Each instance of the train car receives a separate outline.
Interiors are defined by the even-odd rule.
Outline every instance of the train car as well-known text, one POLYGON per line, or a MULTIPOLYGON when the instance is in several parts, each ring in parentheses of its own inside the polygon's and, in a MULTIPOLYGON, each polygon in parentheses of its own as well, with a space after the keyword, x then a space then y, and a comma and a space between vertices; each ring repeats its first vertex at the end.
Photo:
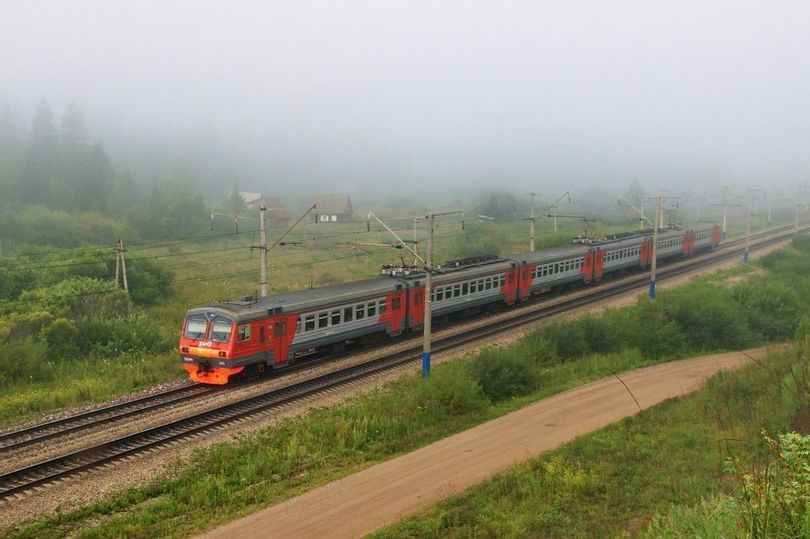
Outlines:
POLYGON ((240 301, 211 304, 188 311, 180 343, 180 350, 184 367, 194 381, 220 385, 227 383, 229 378, 254 365, 259 370, 290 365, 296 356, 376 334, 397 335, 404 330, 407 296, 405 283, 398 279, 383 277, 332 286, 304 290, 271 296, 256 300, 248 297, 240 301))
POLYGON ((694 251, 710 250, 716 248, 719 244, 721 240, 721 233, 720 228, 714 223, 707 222, 698 224, 694 228, 694 251))
POLYGON ((555 247, 532 252, 518 254, 508 257, 518 265, 520 283, 518 291, 520 299, 525 300, 531 296, 548 292, 554 287, 577 281, 588 283, 593 279, 593 272, 594 260, 591 249, 587 245, 577 244, 566 246, 555 247))
POLYGON ((604 274, 636 268, 645 268, 650 261, 652 241, 645 232, 617 235, 590 243, 593 253, 593 257, 596 262, 594 266, 594 280, 600 280, 604 274))
MULTIPOLYGON (((446 262, 436 267, 433 276, 433 289, 431 311, 435 318, 482 307, 486 305, 500 303, 511 304, 518 300, 518 279, 515 261, 492 256, 486 256, 446 262)), ((424 321, 425 272, 417 272, 401 278, 407 283, 408 294, 407 329, 422 328, 424 321)))

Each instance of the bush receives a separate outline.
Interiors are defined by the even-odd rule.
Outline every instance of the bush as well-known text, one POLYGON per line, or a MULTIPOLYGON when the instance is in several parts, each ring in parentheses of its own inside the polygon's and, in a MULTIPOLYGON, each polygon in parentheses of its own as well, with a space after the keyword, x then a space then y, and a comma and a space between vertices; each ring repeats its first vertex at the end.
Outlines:
POLYGON ((770 340, 790 338, 794 333, 799 315, 801 306, 799 298, 796 292, 782 283, 760 280, 742 283, 732 288, 732 296, 739 310, 745 315, 749 329, 762 338, 770 340))
POLYGON ((47 358, 46 344, 40 342, 36 342, 29 338, 13 341, 0 344, 0 385, 23 380, 42 381, 50 379, 52 374, 47 358))
POLYGON ((109 355, 134 350, 141 350, 149 352, 162 352, 171 349, 173 343, 169 335, 155 322, 145 315, 134 315, 126 317, 104 317, 96 316, 83 320, 78 324, 77 341, 80 350, 109 355))
POLYGON ((20 300, 26 303, 21 304, 23 308, 27 305, 45 310, 58 317, 64 317, 74 319, 87 316, 119 316, 128 314, 131 310, 132 306, 129 298, 124 291, 115 287, 114 283, 86 277, 72 277, 51 286, 37 288, 21 293, 20 300))
MULTIPOLYGON (((726 348, 737 348, 746 346, 751 340, 744 313, 734 301, 730 301, 727 293, 723 288, 704 284, 700 284, 684 289, 676 289, 661 297, 659 307, 663 310, 665 318, 676 322, 688 343, 689 349, 696 351, 714 350, 726 348)), ((668 351, 675 352, 675 348, 668 351)))
POLYGON ((565 361, 580 357, 588 354, 592 352, 587 332, 587 324, 580 320, 565 321, 552 323, 545 326, 540 330, 540 334, 546 339, 554 344, 559 359, 565 361))
POLYGON ((442 407, 454 415, 459 415, 484 408, 488 403, 478 382, 469 371, 456 365, 446 365, 432 371, 429 379, 418 386, 422 392, 420 401, 434 401, 440 403, 442 407))
POLYGON ((511 354, 506 350, 485 349, 477 355, 470 365, 471 372, 486 396, 494 402, 504 400, 508 398, 527 394, 540 386, 542 375, 538 364, 528 356, 511 354))
POLYGON ((74 357, 78 352, 77 342, 78 338, 78 330, 74 321, 63 318, 59 318, 54 321, 42 331, 42 335, 48 346, 48 353, 51 358, 67 358, 74 357))

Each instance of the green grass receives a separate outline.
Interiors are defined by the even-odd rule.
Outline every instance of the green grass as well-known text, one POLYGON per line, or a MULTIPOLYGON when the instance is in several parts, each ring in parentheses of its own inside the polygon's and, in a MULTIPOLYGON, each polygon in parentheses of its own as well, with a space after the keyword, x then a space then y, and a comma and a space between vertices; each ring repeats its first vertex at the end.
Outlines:
POLYGON ((84 403, 102 401, 180 376, 183 372, 174 352, 156 355, 133 352, 110 359, 88 358, 55 363, 52 371, 52 377, 49 381, 30 384, 23 381, 13 382, 0 386, 0 424, 17 423, 22 418, 84 403))

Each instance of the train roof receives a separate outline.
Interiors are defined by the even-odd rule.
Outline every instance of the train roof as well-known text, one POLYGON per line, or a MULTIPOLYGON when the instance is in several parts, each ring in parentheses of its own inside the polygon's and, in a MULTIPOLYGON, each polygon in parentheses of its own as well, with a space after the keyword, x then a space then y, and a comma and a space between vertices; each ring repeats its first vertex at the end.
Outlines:
POLYGON ((511 255, 506 257, 521 264, 539 262, 549 262, 578 256, 582 256, 589 251, 589 246, 582 244, 574 244, 562 246, 554 247, 532 252, 522 253, 511 255))
POLYGON ((383 295, 402 287, 403 283, 396 279, 387 276, 321 287, 288 292, 255 299, 247 299, 208 304, 188 311, 188 314, 204 313, 215 311, 237 321, 244 321, 264 317, 269 315, 310 309, 328 305, 349 302, 372 296, 383 295))

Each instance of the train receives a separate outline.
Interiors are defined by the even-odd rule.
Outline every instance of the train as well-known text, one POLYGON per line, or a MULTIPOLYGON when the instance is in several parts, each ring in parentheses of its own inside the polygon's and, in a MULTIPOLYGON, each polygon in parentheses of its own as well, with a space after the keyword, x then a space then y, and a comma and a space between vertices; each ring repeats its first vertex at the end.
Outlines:
MULTIPOLYGON (((322 352, 342 351, 347 344, 379 341, 422 329, 424 320, 425 272, 389 267, 380 277, 341 284, 295 291, 258 298, 247 296, 235 301, 208 304, 188 310, 184 319, 178 347, 183 367, 193 381, 205 384, 224 385, 238 375, 293 366, 298 359, 322 352)), ((434 268, 431 311, 434 320, 456 314, 475 312, 501 305, 510 306, 562 287, 599 282, 607 276, 649 267, 652 257, 652 231, 640 231, 595 239, 575 239, 572 244, 507 256, 482 256, 447 262, 434 268)), ((674 228, 661 231, 658 236, 657 260, 691 256, 697 252, 714 249, 720 242, 720 231, 716 224, 705 222, 688 229, 674 228)))

